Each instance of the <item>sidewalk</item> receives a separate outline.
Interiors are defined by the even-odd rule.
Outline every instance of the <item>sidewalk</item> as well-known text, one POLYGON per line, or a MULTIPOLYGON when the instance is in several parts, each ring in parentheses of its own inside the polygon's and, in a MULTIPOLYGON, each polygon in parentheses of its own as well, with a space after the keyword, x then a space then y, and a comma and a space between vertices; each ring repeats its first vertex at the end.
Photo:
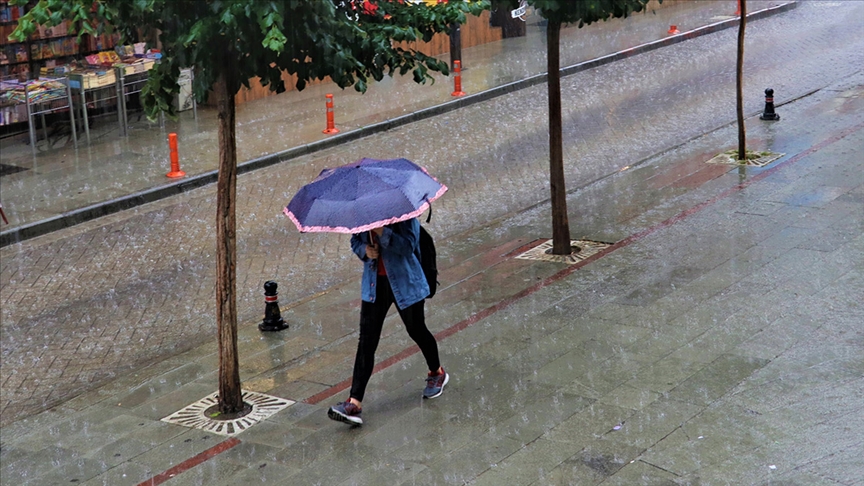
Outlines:
MULTIPOLYGON (((722 91, 698 105, 693 98, 727 83, 734 32, 708 37, 570 78, 568 97, 583 97, 585 105, 565 112, 581 129, 565 150, 579 159, 568 166, 569 207, 572 237, 615 244, 589 260, 573 265, 514 258, 549 234, 548 180, 537 88, 499 98, 494 107, 478 105, 248 174, 238 179, 238 203, 247 217, 238 225, 239 350, 243 388, 294 403, 234 437, 163 422, 164 418, 216 391, 218 358, 212 324, 212 186, 3 248, 3 426, 0 430, 0 484, 130 485, 347 484, 861 485, 864 474, 864 402, 860 297, 864 291, 864 74, 859 67, 864 38, 817 11, 820 2, 750 27, 753 56, 789 66, 748 71, 752 89, 792 77, 795 101, 778 106, 781 122, 747 121, 749 147, 787 154, 764 169, 705 164, 712 154, 736 144, 736 126, 728 125, 729 97, 722 91), (345 397, 355 348, 359 277, 344 237, 297 234, 278 212, 285 199, 328 162, 395 149, 433 154, 431 170, 452 188, 436 207, 430 228, 437 237, 443 287, 427 305, 428 324, 439 340, 443 363, 453 378, 440 399, 421 400, 423 361, 393 314, 388 318, 364 409, 364 426, 355 430, 326 418, 326 408, 345 397), (127 342, 139 348, 177 347, 160 329, 189 328, 186 342, 204 337, 206 344, 146 362, 102 344, 127 342), (282 313, 290 329, 263 335, 257 328, 263 306, 260 283, 278 276, 282 313), (105 378, 86 366, 107 356, 135 366, 81 392, 45 383, 105 378), (452 138, 458 122, 470 124, 473 150, 445 160, 429 132, 452 138), (517 136, 504 128, 517 105, 532 107, 511 117, 537 132, 517 136), (6 423, 18 398, 25 405, 43 411, 6 423), (808 59, 786 55, 803 44, 820 46, 808 59), (638 75, 639 83, 624 90, 610 80, 638 75), (688 113, 668 113, 667 97, 684 103, 688 113), (689 65, 724 56, 714 67, 697 72, 689 65), (642 76, 663 61, 667 76, 642 76), (87 358, 66 363, 67 352, 87 358)), ((840 11, 862 13, 861 6, 839 5, 840 11)), ((758 89, 747 110, 762 106, 758 89)))
POLYGON ((447 283, 430 303, 430 326, 437 334, 451 382, 438 400, 420 400, 424 363, 392 314, 377 354, 381 363, 370 384, 363 426, 354 430, 326 419, 326 408, 345 394, 355 342, 356 280, 336 287, 283 311, 291 330, 263 335, 253 326, 240 327, 243 388, 297 402, 232 438, 159 420, 215 390, 216 348, 211 343, 136 372, 43 413, 3 428, 3 484, 168 485, 307 484, 703 484, 755 484, 860 485, 864 476, 864 402, 860 295, 864 287, 864 163, 858 153, 864 141, 864 75, 860 74, 782 108, 782 125, 748 120, 751 138, 773 140, 770 149, 788 154, 767 168, 705 167, 704 153, 735 142, 734 125, 708 134, 637 167, 617 174, 570 195, 568 205, 580 208, 588 239, 618 241, 612 247, 575 266, 516 259, 548 225, 548 206, 526 211, 448 241, 441 280, 447 283))
MULTIPOLYGON (((215 110, 207 107, 199 107, 197 123, 191 112, 182 112, 177 122, 168 121, 163 129, 140 118, 133 124, 128 137, 120 137, 111 116, 95 125, 91 146, 81 141, 76 151, 68 136, 52 139, 50 148, 44 141, 38 144, 39 154, 34 158, 25 136, 0 141, 2 164, 24 170, 3 176, 0 185, 4 210, 11 223, 0 228, 0 247, 214 182, 217 167, 215 110), (188 175, 179 181, 164 177, 170 168, 166 139, 169 131, 179 134, 181 167, 188 175)), ((434 85, 417 85, 408 77, 387 78, 361 95, 351 90, 336 90, 330 85, 314 85, 301 92, 289 92, 237 106, 237 146, 241 173, 385 130, 543 82, 545 59, 545 33, 535 24, 530 25, 527 37, 510 39, 463 50, 463 88, 470 96, 455 100, 451 97, 452 79, 439 77, 434 85), (334 136, 324 135, 324 94, 334 91, 336 124, 342 133, 334 136)), ((580 29, 573 27, 561 31, 561 62, 567 74, 596 65, 583 63, 590 60, 609 62, 659 47, 648 43, 666 39, 675 42, 735 25, 735 1, 698 1, 676 2, 667 0, 663 5, 652 4, 652 10, 626 19, 603 22, 580 29), (685 34, 671 39, 667 32, 673 23, 685 34), (626 54, 607 57, 620 50, 626 54), (692 35, 686 32, 703 28, 692 35)), ((757 15, 780 13, 785 2, 770 0, 751 1, 750 12, 772 9, 757 15)))

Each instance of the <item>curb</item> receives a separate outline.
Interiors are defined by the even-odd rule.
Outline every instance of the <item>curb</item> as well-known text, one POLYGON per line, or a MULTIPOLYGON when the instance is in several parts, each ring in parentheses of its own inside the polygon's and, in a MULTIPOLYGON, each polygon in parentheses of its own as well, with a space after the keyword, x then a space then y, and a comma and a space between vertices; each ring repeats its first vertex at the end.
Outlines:
MULTIPOLYGON (((502 96, 547 82, 547 74, 543 73, 411 113, 280 152, 250 160, 239 164, 237 170, 238 175, 334 147, 415 122, 430 118, 502 96)), ((81 208, 44 220, 24 225, 0 234, 0 248, 73 226, 78 224, 169 197, 217 182, 219 170, 212 170, 183 180, 81 208)), ((599 67, 604 65, 736 26, 739 22, 737 16, 685 32, 630 48, 611 54, 559 69, 562 77, 599 67)), ((798 0, 793 1, 747 14, 748 20, 757 20, 788 11, 798 6, 798 0)))

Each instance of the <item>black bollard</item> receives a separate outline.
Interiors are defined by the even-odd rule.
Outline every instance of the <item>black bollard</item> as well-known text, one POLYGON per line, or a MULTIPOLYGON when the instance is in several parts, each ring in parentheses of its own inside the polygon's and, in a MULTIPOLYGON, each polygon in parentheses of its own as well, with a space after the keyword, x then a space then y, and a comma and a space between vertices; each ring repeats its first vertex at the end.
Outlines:
POLYGON ((775 90, 769 88, 765 90, 765 107, 763 113, 760 117, 760 119, 765 120, 772 120, 776 121, 780 120, 780 116, 775 112, 773 95, 775 90))
POLYGON ((289 327, 284 321, 281 316, 280 309, 278 305, 277 288, 277 283, 273 281, 268 281, 264 283, 265 307, 265 316, 263 322, 259 324, 259 330, 267 332, 280 331, 289 327))

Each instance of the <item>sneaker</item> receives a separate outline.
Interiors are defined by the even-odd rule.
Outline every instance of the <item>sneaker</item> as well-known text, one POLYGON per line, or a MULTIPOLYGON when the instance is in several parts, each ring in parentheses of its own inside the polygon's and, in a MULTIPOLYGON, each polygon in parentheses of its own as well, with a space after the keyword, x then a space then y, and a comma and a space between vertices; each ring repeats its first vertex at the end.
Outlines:
POLYGON ((426 379, 426 386, 423 392, 423 398, 435 398, 441 395, 444 387, 449 381, 449 375, 445 370, 441 374, 433 375, 430 372, 426 379))
POLYGON ((362 410, 350 401, 340 402, 336 405, 329 408, 328 413, 328 417, 333 420, 340 421, 350 425, 362 425, 363 421, 361 417, 362 410))

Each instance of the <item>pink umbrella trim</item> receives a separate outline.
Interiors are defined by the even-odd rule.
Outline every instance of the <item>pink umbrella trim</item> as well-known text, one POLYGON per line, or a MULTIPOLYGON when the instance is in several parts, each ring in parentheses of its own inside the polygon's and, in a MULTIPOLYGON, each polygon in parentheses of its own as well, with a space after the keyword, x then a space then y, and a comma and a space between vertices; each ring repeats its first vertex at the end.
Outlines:
POLYGON ((448 189, 443 183, 440 189, 433 197, 422 204, 419 209, 398 217, 390 218, 382 220, 358 227, 353 228, 341 227, 315 226, 303 226, 292 212, 286 206, 283 210, 283 213, 288 216, 300 232, 330 232, 352 234, 360 233, 374 229, 383 226, 412 219, 417 217, 424 213, 429 207, 429 203, 441 197, 448 189))

